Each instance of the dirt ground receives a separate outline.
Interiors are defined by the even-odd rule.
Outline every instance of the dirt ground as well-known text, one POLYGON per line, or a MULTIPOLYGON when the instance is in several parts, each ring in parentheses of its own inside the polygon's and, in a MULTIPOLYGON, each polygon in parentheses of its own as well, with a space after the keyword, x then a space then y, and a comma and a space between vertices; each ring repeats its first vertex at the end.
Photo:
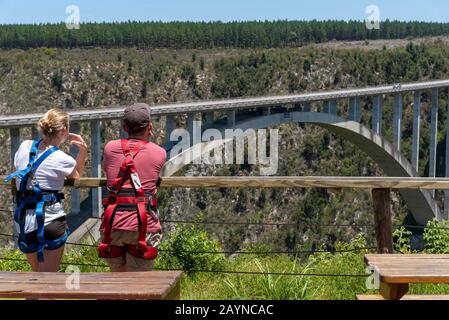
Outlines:
POLYGON ((449 44, 449 36, 442 36, 438 37, 428 37, 418 38, 396 39, 385 40, 353 41, 332 41, 313 45, 319 48, 344 49, 355 49, 353 48, 371 50, 376 49, 381 50, 385 47, 389 49, 400 47, 405 47, 408 43, 412 42, 415 44, 420 44, 428 42, 441 41, 446 44, 449 44))

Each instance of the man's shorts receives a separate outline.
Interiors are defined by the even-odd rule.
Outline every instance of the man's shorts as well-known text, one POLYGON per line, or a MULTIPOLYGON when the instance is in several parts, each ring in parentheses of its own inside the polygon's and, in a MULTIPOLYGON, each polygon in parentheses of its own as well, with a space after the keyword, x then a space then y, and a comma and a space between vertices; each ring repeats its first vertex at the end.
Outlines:
MULTIPOLYGON (((116 268, 126 264, 128 270, 133 271, 131 270, 139 271, 152 270, 154 266, 154 260, 149 260, 136 257, 126 252, 126 254, 120 257, 114 258, 104 258, 110 268, 116 268)), ((110 245, 117 246, 137 245, 138 236, 138 232, 130 231, 113 231, 111 235, 112 240, 110 245)), ((147 244, 153 247, 157 248, 162 240, 162 232, 156 233, 148 233, 146 238, 147 244)), ((102 239, 103 237, 103 233, 101 233, 102 239)))

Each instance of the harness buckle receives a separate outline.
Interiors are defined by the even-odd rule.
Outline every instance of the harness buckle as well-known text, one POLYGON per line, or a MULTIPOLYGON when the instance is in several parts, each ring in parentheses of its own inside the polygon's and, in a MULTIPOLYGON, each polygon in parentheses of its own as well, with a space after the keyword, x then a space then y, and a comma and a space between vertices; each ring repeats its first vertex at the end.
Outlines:
POLYGON ((35 176, 34 172, 30 172, 29 178, 30 180, 31 185, 34 187, 38 185, 38 183, 35 176))
POLYGON ((128 167, 128 168, 132 166, 133 164, 133 159, 131 155, 129 154, 130 155, 126 156, 126 160, 125 161, 126 167, 128 167))
POLYGON ((114 203, 116 203, 118 198, 118 197, 117 193, 110 193, 109 196, 108 202, 109 204, 114 203))
POLYGON ((117 195, 118 191, 117 190, 110 187, 107 187, 107 189, 110 195, 111 194, 117 195))

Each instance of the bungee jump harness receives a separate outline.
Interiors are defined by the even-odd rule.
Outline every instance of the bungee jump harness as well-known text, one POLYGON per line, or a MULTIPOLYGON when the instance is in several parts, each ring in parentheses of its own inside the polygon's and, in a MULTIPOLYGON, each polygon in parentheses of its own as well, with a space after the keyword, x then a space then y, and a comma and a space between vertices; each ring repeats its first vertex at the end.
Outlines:
POLYGON ((102 201, 105 208, 103 216, 104 237, 102 243, 98 246, 99 256, 103 258, 115 258, 124 255, 126 251, 130 254, 137 257, 148 260, 156 259, 159 251, 155 247, 148 245, 146 241, 147 225, 147 215, 157 210, 157 202, 150 192, 145 192, 142 186, 134 164, 134 158, 148 142, 141 140, 130 150, 128 139, 121 139, 122 150, 125 158, 121 166, 117 177, 113 180, 112 184, 108 189, 110 194, 102 201), (114 216, 116 211, 137 211, 138 225, 138 238, 137 245, 117 246, 111 245, 112 240, 111 235, 114 216), (132 188, 122 188, 123 185, 129 178, 132 188))
POLYGON ((3 182, 8 182, 15 178, 21 179, 20 183, 20 187, 15 196, 16 207, 14 219, 20 227, 20 232, 18 241, 19 249, 24 253, 30 253, 37 252, 38 262, 44 262, 44 249, 53 250, 62 246, 66 241, 68 236, 67 232, 60 238, 53 240, 45 240, 44 234, 45 214, 45 207, 53 204, 62 202, 64 198, 64 194, 58 191, 44 190, 41 189, 35 177, 36 171, 39 167, 50 155, 59 150, 56 146, 47 150, 36 160, 36 155, 38 151, 38 147, 42 140, 37 140, 32 143, 29 155, 29 162, 26 169, 17 171, 6 177, 3 182), (30 245, 27 244, 25 233, 25 218, 27 209, 34 209, 37 223, 37 242, 30 245), (30 179, 32 188, 27 190, 27 186, 30 179))

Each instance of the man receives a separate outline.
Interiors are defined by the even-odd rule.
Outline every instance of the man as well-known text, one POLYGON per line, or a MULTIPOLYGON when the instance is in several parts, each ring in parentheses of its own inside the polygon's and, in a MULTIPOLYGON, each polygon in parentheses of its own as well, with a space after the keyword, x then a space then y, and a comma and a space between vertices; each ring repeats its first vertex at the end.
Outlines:
POLYGON ((103 169, 106 175, 109 194, 108 198, 104 201, 105 211, 102 217, 101 233, 103 238, 99 248, 99 255, 105 259, 113 272, 129 272, 148 271, 152 269, 157 255, 157 248, 162 236, 157 207, 155 200, 160 173, 166 161, 166 150, 148 140, 152 135, 149 106, 139 103, 125 108, 123 123, 123 130, 128 133, 128 139, 124 139, 111 141, 105 145, 103 157, 103 169))

